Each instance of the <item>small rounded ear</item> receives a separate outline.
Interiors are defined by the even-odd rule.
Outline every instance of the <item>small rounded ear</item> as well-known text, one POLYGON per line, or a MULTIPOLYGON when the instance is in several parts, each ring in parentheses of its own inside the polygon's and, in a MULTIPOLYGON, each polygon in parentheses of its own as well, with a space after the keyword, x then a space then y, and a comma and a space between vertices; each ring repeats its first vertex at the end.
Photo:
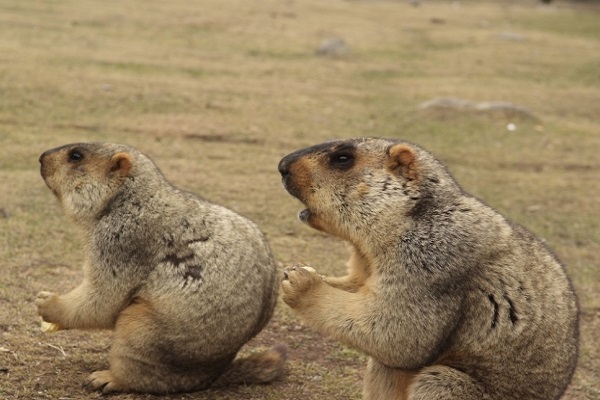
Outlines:
POLYGON ((409 145, 403 144, 397 144, 389 148, 388 153, 388 157, 387 168, 391 171, 400 174, 409 180, 414 180, 418 178, 418 168, 417 157, 413 149, 409 145))
POLYGON ((130 170, 132 166, 132 161, 130 155, 126 153, 121 152, 116 154, 111 158, 110 163, 110 172, 117 172, 123 176, 127 175, 130 170))

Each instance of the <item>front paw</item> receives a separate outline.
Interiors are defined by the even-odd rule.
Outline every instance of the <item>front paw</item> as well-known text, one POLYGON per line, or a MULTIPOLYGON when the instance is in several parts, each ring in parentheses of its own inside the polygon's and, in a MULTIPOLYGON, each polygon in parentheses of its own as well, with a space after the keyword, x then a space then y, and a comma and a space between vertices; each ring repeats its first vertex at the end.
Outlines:
POLYGON ((310 301, 311 296, 310 292, 314 290, 322 284, 322 277, 316 274, 315 270, 310 267, 305 266, 301 264, 294 264, 293 266, 287 267, 284 271, 284 279, 282 283, 283 299, 286 304, 293 308, 300 308, 310 301))
POLYGON ((37 311, 44 321, 54 323, 60 323, 59 295, 49 292, 41 291, 37 296, 35 303, 37 307, 37 311))

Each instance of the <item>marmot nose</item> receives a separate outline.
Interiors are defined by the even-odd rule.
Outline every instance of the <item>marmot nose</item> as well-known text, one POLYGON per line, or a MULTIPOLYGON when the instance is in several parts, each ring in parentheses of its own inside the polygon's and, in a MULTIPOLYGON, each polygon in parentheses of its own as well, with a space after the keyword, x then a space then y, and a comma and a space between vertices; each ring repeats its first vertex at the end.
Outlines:
POLYGON ((47 155, 48 151, 46 151, 42 153, 39 158, 39 162, 41 163, 43 162, 43 158, 47 155))
POLYGON ((282 159, 281 160, 278 165, 278 170, 282 177, 283 178, 287 177, 289 174, 289 169, 290 161, 289 156, 287 156, 282 159))
POLYGON ((47 150, 40 155, 39 159, 40 163, 42 163, 44 158, 49 155, 53 153, 55 153, 65 149, 66 148, 71 147, 74 145, 72 144, 67 144, 69 145, 65 145, 47 150))

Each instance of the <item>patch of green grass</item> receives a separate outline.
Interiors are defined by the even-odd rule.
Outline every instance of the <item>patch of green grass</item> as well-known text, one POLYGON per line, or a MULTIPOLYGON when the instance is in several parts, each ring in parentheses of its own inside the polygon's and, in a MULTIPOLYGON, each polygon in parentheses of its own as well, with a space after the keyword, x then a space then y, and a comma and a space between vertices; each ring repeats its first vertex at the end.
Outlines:
POLYGON ((572 71, 571 75, 571 79, 578 84, 583 85, 599 87, 600 85, 600 61, 596 60, 597 61, 591 61, 580 64, 575 65, 572 71))
POLYGON ((534 32, 541 31, 564 36, 575 36, 587 40, 591 38, 600 39, 600 26, 598 23, 598 16, 597 11, 591 10, 588 11, 582 10, 577 11, 573 10, 564 10, 561 12, 535 13, 522 14, 511 21, 524 30, 534 32))

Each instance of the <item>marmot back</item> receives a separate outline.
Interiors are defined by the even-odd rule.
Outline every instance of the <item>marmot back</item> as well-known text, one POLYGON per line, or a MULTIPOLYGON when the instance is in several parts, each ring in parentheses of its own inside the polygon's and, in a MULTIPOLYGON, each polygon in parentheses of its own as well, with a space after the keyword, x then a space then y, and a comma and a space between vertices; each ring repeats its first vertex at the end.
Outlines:
POLYGON ((525 229, 509 222, 495 211, 462 190, 440 162, 417 145, 390 139, 366 138, 333 141, 296 151, 283 158, 279 165, 285 189, 308 207, 299 214, 301 220, 310 226, 348 241, 353 247, 347 276, 340 278, 322 277, 300 266, 288 268, 282 285, 285 301, 312 327, 370 356, 364 387, 364 399, 434 399, 489 400, 558 399, 566 389, 576 366, 578 341, 578 313, 576 296, 562 266, 543 243, 525 229))
POLYGON ((178 189, 169 184, 151 160, 131 146, 105 143, 77 143, 46 151, 40 158, 42 175, 48 186, 61 202, 66 214, 81 230, 86 246, 83 283, 65 296, 42 292, 36 301, 40 315, 47 321, 62 329, 106 328, 115 330, 110 359, 110 370, 93 373, 87 381, 88 388, 111 392, 133 391, 162 393, 198 390, 213 384, 267 382, 280 375, 285 357, 285 347, 279 346, 246 359, 234 360, 239 349, 265 326, 271 317, 277 299, 278 283, 276 266, 265 238, 255 224, 230 210, 178 189))

